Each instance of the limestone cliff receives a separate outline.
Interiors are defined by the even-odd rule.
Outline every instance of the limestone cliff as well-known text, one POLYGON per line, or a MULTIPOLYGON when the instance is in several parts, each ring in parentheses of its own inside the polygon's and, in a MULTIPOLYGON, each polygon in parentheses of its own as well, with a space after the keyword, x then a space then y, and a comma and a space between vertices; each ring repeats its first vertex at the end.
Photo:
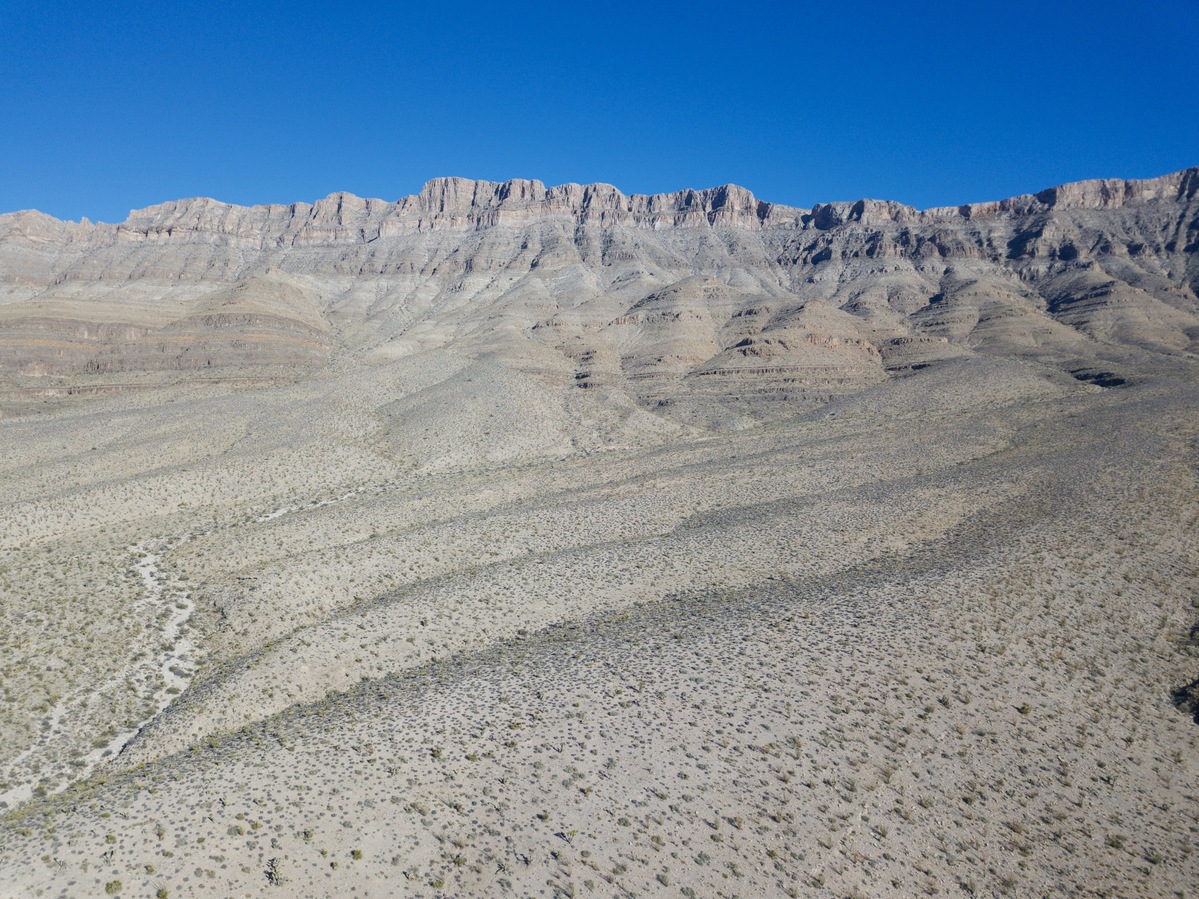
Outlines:
POLYGON ((1126 352, 1192 356, 1199 347, 1199 168, 1152 179, 1084 181, 1000 201, 924 210, 877 199, 820 204, 808 210, 767 203, 737 185, 626 197, 613 186, 434 178, 417 195, 391 202, 339 193, 311 203, 241 207, 206 199, 179 200, 132 212, 121 224, 62 222, 32 210, 0 216, 0 376, 16 391, 94 377, 200 369, 214 376, 279 375, 345 355, 368 362, 435 346, 492 358, 566 386, 611 388, 660 408, 776 398, 809 403, 960 354, 1012 355, 1074 372, 1109 365, 1126 352))

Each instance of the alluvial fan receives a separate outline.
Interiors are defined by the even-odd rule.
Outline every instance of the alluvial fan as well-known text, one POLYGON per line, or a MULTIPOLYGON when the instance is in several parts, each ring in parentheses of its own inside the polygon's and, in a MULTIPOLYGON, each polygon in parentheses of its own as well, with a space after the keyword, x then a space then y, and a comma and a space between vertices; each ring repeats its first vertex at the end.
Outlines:
POLYGON ((925 210, 872 200, 795 209, 760 201, 740 187, 627 197, 612 187, 439 179, 396 203, 337 194, 310 205, 240 207, 189 199, 134 212, 122 225, 60 222, 32 211, 0 217, 0 892, 15 895, 644 895, 1187 895, 1199 831, 1199 413, 1199 168, 1145 181, 1089 181, 993 203, 925 210))

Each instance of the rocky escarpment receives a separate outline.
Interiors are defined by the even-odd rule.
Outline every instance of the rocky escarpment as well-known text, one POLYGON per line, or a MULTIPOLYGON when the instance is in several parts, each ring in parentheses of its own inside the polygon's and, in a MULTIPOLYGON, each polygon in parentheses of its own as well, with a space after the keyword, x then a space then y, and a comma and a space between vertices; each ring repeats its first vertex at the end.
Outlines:
POLYGON ((803 211, 757 200, 749 191, 732 184, 706 190, 686 190, 668 194, 625 196, 609 184, 569 184, 548 188, 540 181, 519 179, 501 183, 450 177, 429 180, 419 194, 391 203, 338 192, 316 202, 242 207, 203 198, 174 201, 134 211, 119 225, 63 222, 32 210, 0 217, 0 240, 30 249, 63 246, 95 249, 120 243, 219 242, 229 246, 261 249, 370 243, 378 239, 435 231, 467 231, 503 225, 515 227, 546 222, 652 229, 702 227, 734 227, 752 230, 796 221, 803 211))
POLYGON ((605 184, 548 186, 530 179, 497 183, 443 177, 395 203, 338 193, 314 203, 241 207, 205 199, 181 200, 133 212, 122 224, 65 223, 33 211, 0 216, 0 374, 11 390, 37 391, 52 379, 200 369, 229 376, 251 369, 283 376, 347 354, 369 363, 435 346, 487 357, 565 386, 624 391, 642 404, 683 413, 769 398, 808 403, 963 354, 1014 355, 1068 370, 1118 363, 1123 352, 1193 355, 1199 334, 1199 168, 1147 180, 1083 181, 1001 201, 923 210, 884 200, 821 204, 807 210, 763 202, 737 186, 630 197, 605 184))

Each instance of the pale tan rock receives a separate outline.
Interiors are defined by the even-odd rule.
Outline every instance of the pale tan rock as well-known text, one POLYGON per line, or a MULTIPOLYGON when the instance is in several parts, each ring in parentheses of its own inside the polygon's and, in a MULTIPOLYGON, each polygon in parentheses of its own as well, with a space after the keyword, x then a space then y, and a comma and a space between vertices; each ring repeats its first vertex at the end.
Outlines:
POLYGON ((415 196, 391 202, 338 193, 312 204, 239 207, 204 199, 174 201, 135 212, 121 225, 64 223, 32 211, 0 216, 0 371, 35 392, 45 378, 211 369, 214 376, 236 377, 255 366, 274 376, 322 365, 342 352, 379 359, 430 346, 453 346, 563 385, 606 385, 649 407, 694 393, 691 381, 722 372, 718 393, 749 397, 761 416, 866 386, 893 372, 973 352, 1013 354, 1064 368, 1129 348, 1194 353, 1199 326, 1192 248, 1183 236, 1199 217, 1199 169, 1143 181, 1089 181, 996 202, 921 211, 897 203, 871 200, 817 205, 810 211, 768 204, 738 186, 627 197, 611 186, 434 178, 415 196), (762 338, 817 302, 849 314, 832 331, 789 340, 762 338), (768 353, 777 358, 771 365, 734 366, 730 359, 768 353), (235 290, 242 313, 221 305, 235 290))
POLYGON ((828 203, 808 212, 765 204, 738 187, 628 198, 612 187, 439 179, 398 203, 334 194, 315 203, 242 208, 203 199, 134 212, 123 225, 58 222, 34 212, 0 217, 0 892, 6 895, 933 895, 1182 895, 1194 887, 1194 821, 1199 819, 1199 730, 1194 720, 1199 573, 1194 172, 1141 182, 1092 182, 1002 201, 921 212, 892 202, 828 203))

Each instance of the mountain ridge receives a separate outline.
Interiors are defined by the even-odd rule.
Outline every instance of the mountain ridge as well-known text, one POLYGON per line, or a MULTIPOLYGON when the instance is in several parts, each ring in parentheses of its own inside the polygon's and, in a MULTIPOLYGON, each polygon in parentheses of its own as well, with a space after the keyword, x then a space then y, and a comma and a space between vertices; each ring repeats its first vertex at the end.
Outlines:
POLYGON ((218 217, 239 219, 247 217, 270 224, 303 218, 315 223, 349 224, 351 218, 394 223, 390 234, 436 229, 444 221, 461 226, 461 217, 477 212, 468 227, 521 224, 537 218, 573 215, 579 223, 616 224, 657 227, 671 217, 675 226, 713 225, 755 229, 777 225, 808 225, 819 228, 850 221, 917 223, 1009 213, 1025 214, 1052 209, 1108 209, 1153 199, 1192 199, 1199 190, 1198 165, 1148 179, 1088 179, 1002 199, 922 209, 895 201, 866 198, 815 204, 808 209, 758 199, 750 190, 735 184, 652 194, 624 194, 612 185, 598 182, 585 185, 572 182, 550 187, 535 179, 512 179, 502 182, 448 176, 429 179, 418 193, 390 201, 339 191, 310 203, 238 205, 204 197, 182 198, 134 210, 120 223, 61 220, 33 208, 0 214, 0 239, 15 231, 44 240, 46 228, 58 228, 74 237, 90 233, 134 240, 133 234, 172 233, 192 222, 198 225, 218 217), (34 225, 42 234, 21 227, 34 225))
POLYGON ((433 348, 493 361, 561 388, 603 388, 643 407, 705 423, 742 423, 813 405, 949 359, 981 355, 1029 360, 1054 370, 1112 372, 1139 353, 1194 358, 1199 351, 1199 167, 1147 180, 1088 180, 989 203, 919 210, 888 200, 818 204, 809 210, 771 204, 736 186, 627 197, 611 185, 546 185, 534 180, 495 182, 443 177, 395 203, 337 193, 311 204, 240 207, 205 199, 173 201, 133 213, 121 225, 64 223, 34 211, 0 216, 0 385, 24 399, 100 377, 202 370, 214 376, 292 378, 337 358, 371 365, 433 348))

